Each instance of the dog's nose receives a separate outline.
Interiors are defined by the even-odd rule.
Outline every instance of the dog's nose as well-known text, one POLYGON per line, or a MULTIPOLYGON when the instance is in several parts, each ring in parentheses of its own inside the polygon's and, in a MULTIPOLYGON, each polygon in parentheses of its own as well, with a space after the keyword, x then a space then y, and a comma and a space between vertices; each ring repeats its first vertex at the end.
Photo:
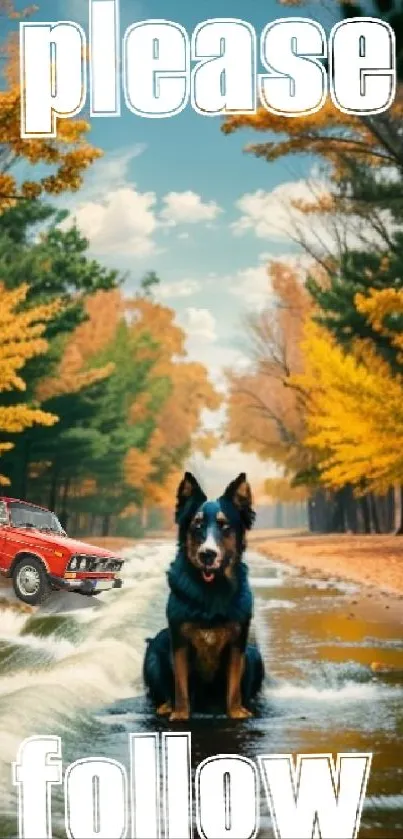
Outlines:
POLYGON ((200 558, 203 563, 207 566, 209 566, 213 564, 217 557, 218 553, 215 549, 206 549, 201 551, 200 552, 200 558))

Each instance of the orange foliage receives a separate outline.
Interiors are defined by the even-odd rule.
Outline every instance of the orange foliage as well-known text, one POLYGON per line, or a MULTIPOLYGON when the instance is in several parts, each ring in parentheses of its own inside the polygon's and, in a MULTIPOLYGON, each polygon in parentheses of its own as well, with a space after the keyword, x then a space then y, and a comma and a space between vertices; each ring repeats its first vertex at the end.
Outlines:
POLYGON ((113 340, 123 309, 123 303, 119 290, 97 292, 86 300, 86 311, 88 320, 78 326, 66 344, 61 362, 55 375, 41 381, 37 389, 37 397, 43 401, 62 394, 75 393, 95 382, 101 380, 111 374, 114 368, 113 364, 105 364, 102 368, 88 369, 88 362, 113 340))
POLYGON ((113 365, 106 365, 98 370, 90 367, 97 354, 112 344, 118 328, 123 319, 137 336, 146 335, 156 342, 151 350, 146 345, 137 353, 137 358, 152 355, 154 362, 151 379, 151 389, 138 394, 128 413, 128 423, 134 425, 149 422, 155 427, 145 452, 133 447, 126 455, 125 474, 128 485, 140 491, 144 503, 162 504, 162 498, 172 503, 171 487, 173 474, 178 479, 178 469, 191 447, 201 449, 207 454, 217 442, 213 435, 200 434, 199 428, 203 409, 216 410, 221 400, 208 378, 204 365, 186 360, 184 331, 175 322, 175 311, 144 297, 124 298, 119 290, 99 291, 86 301, 87 320, 78 327, 70 338, 56 374, 41 382, 37 394, 42 400, 62 393, 75 392, 90 383, 113 373, 113 365), (156 416, 152 384, 162 379, 168 381, 170 390, 156 416))
MULTIPOLYGON (((126 479, 130 485, 142 488, 145 502, 163 505, 163 499, 172 504, 171 484, 173 475, 178 478, 178 458, 181 462, 190 448, 211 449, 216 443, 216 439, 197 436, 203 409, 216 410, 222 401, 208 379, 206 368, 201 364, 185 360, 185 333, 175 322, 174 311, 147 298, 138 298, 126 302, 125 308, 133 323, 133 328, 143 329, 158 343, 163 339, 153 371, 154 377, 168 377, 171 389, 157 420, 157 426, 150 440, 147 453, 139 453, 136 449, 129 452, 126 461, 126 479), (162 482, 159 474, 162 463, 165 467, 166 478, 162 482)), ((141 421, 153 417, 150 394, 143 394, 130 409, 130 422, 141 421)))
POLYGON ((306 451, 303 444, 305 433, 304 413, 298 389, 289 386, 289 376, 301 370, 302 358, 299 345, 305 319, 312 305, 296 271, 281 262, 271 262, 269 273, 275 302, 260 313, 249 318, 249 330, 253 360, 249 371, 241 373, 232 372, 229 376, 230 387, 228 421, 226 436, 228 442, 239 443, 244 451, 254 452, 264 459, 271 459, 292 473, 306 465, 306 451))

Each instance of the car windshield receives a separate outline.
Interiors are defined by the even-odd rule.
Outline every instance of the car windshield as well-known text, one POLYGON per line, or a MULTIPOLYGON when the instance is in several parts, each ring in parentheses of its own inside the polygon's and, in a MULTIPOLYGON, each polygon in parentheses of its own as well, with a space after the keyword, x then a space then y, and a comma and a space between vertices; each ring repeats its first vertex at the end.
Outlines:
POLYGON ((64 532, 56 515, 52 512, 47 510, 43 510, 37 507, 21 502, 10 502, 9 506, 11 525, 18 527, 35 528, 43 531, 52 532, 60 534, 64 532))

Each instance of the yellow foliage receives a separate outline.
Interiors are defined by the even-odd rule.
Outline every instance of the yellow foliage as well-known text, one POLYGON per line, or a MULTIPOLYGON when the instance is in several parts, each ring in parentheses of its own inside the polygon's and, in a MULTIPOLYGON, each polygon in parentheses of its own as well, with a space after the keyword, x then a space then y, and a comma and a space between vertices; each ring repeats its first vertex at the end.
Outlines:
POLYGON ((337 489, 348 483, 363 491, 385 492, 394 482, 403 482, 403 380, 401 376, 393 376, 386 362, 377 355, 373 347, 366 343, 357 343, 351 353, 346 353, 335 342, 331 335, 312 321, 307 321, 302 348, 305 361, 305 372, 291 377, 292 382, 305 394, 307 433, 306 444, 317 453, 322 470, 323 483, 337 489))
MULTIPOLYGON (((25 384, 20 373, 26 362, 47 350, 48 345, 44 335, 46 324, 56 313, 59 307, 57 302, 25 310, 19 309, 27 297, 28 285, 21 285, 18 289, 9 291, 0 283, 0 393, 15 390, 25 391, 25 384)), ((35 424, 52 425, 57 421, 57 417, 32 406, 19 404, 10 406, 0 406, 0 431, 8 433, 18 433, 35 424)), ((13 447, 8 443, 1 443, 0 454, 13 447)), ((5 483, 4 477, 0 482, 5 483)))
MULTIPOLYGON (((19 197, 37 197, 43 193, 58 194, 66 190, 75 191, 81 186, 83 173, 102 153, 86 142, 85 137, 89 130, 89 125, 86 121, 63 119, 58 122, 57 139, 22 139, 20 135, 20 113, 21 97, 18 76, 18 45, 16 37, 9 37, 0 51, 6 62, 3 70, 7 87, 0 90, 0 214, 15 203, 19 197), (33 165, 44 164, 52 167, 50 173, 33 180, 28 179, 20 183, 17 176, 11 175, 10 168, 24 160, 33 165)), ((26 16, 32 9, 28 9, 19 13, 15 11, 12 3, 4 0, 0 6, 0 21, 2 13, 13 19, 26 16)))
MULTIPOLYGON (((392 345, 403 352, 403 335, 402 331, 397 331, 390 328, 385 324, 385 318, 390 317, 403 316, 403 289, 386 288, 381 290, 371 289, 368 297, 358 293, 355 298, 355 306, 360 313, 366 315, 367 319, 375 331, 390 339, 392 345)), ((399 355, 401 360, 403 360, 403 355, 399 355)))
MULTIPOLYGON (((246 150, 269 161, 273 161, 288 154, 304 153, 319 154, 332 164, 338 172, 342 169, 344 160, 352 156, 359 156, 360 161, 369 165, 384 165, 389 158, 385 151, 380 151, 378 141, 365 124, 357 117, 343 113, 337 108, 329 97, 319 112, 292 119, 271 113, 263 107, 259 107, 254 114, 229 115, 222 124, 222 131, 226 134, 230 134, 241 128, 281 135, 279 139, 247 146, 246 150), (339 129, 338 135, 333 129, 339 129)), ((401 121, 403 106, 396 102, 388 112, 389 116, 401 121)))

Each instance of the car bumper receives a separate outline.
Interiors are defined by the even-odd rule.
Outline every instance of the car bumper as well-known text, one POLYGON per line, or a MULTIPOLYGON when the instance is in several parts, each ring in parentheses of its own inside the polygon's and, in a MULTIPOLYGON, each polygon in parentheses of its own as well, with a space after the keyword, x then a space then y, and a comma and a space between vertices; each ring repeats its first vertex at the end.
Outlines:
POLYGON ((67 591, 76 592, 89 595, 112 589, 121 589, 123 582, 120 578, 110 579, 93 579, 95 578, 77 580, 73 579, 69 580, 51 575, 49 575, 49 579, 53 587, 67 591))

